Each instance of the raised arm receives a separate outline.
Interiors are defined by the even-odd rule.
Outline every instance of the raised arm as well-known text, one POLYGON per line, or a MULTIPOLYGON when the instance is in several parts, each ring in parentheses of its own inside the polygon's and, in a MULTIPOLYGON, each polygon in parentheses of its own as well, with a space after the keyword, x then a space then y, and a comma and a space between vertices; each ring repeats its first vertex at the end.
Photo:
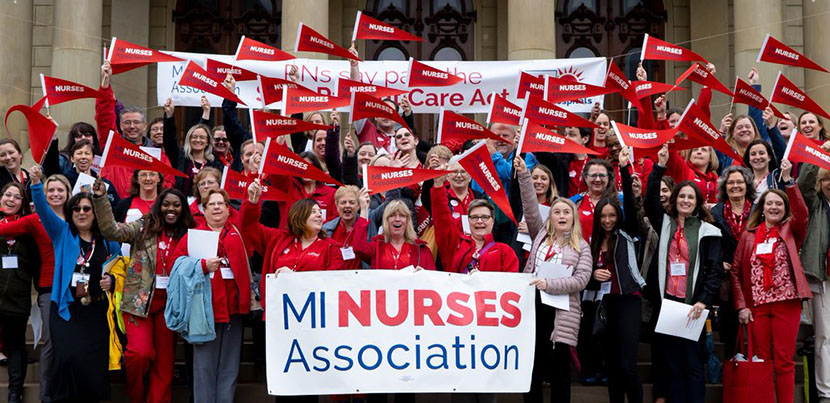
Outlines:
POLYGON ((665 211, 660 200, 660 190, 662 177, 665 171, 665 162, 668 157, 668 151, 666 146, 658 154, 658 163, 654 165, 647 182, 646 191, 644 199, 644 208, 647 216, 653 228, 660 228, 665 211), (662 157, 659 154, 666 152, 662 157))
POLYGON ((96 98, 95 105, 95 118, 100 145, 106 144, 108 133, 111 130, 118 135, 118 129, 116 124, 115 101, 114 94, 110 86, 111 68, 107 61, 101 68, 101 84, 99 88, 99 94, 96 98))
POLYGON ((49 205, 44 194, 43 185, 39 180, 40 169, 36 167, 31 168, 32 182, 30 187, 36 212, 40 218, 47 233, 52 240, 57 239, 68 224, 55 213, 49 205))
POLYGON ((526 223, 530 237, 535 240, 536 236, 544 229, 545 218, 541 217, 538 206, 539 203, 532 185, 530 173, 526 167, 524 160, 520 156, 514 159, 521 196, 524 219, 526 223))
POLYGON ((169 157, 172 168, 177 168, 180 151, 178 144, 176 124, 174 114, 174 106, 172 102, 172 99, 168 98, 164 106, 163 129, 163 147, 165 154, 169 157))
POLYGON ((95 182, 94 189, 95 195, 93 198, 93 203, 95 210, 95 216, 99 226, 101 233, 106 239, 118 242, 127 243, 131 243, 137 240, 144 222, 144 218, 126 224, 116 222, 109 199, 107 197, 104 183, 99 180, 95 182))
POLYGON ((440 181, 439 186, 434 186, 430 191, 432 210, 433 222, 437 224, 446 225, 445 229, 436 228, 435 235, 439 253, 445 270, 453 271, 457 268, 448 267, 457 248, 461 237, 460 231, 457 226, 452 224, 452 216, 449 207, 447 192, 443 185, 445 177, 436 178, 436 183, 440 181))

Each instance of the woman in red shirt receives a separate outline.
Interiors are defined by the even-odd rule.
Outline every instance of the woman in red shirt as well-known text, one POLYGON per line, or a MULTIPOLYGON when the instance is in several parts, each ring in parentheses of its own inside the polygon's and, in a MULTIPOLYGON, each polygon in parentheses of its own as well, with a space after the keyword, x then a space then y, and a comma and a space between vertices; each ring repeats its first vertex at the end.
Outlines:
POLYGON ((367 193, 366 189, 359 189, 351 184, 338 189, 335 193, 335 202, 339 216, 328 222, 323 225, 322 229, 333 239, 342 245, 341 250, 341 254, 344 261, 344 269, 352 270, 361 268, 361 261, 357 259, 353 251, 354 238, 357 227, 368 227, 368 220, 359 216, 359 210, 368 210, 369 206, 368 201, 368 195, 362 199, 360 197, 361 193, 367 193), (360 203, 361 199, 365 203, 360 203))
MULTIPOLYGON (((371 269, 387 269, 398 270, 411 266, 416 270, 424 269, 435 270, 435 263, 430 250, 426 243, 417 238, 412 221, 412 212, 402 200, 392 200, 386 206, 383 213, 382 222, 383 234, 373 237, 370 241, 366 241, 366 233, 362 230, 356 233, 355 251, 362 260, 370 264, 371 269)), ((369 210, 365 210, 360 212, 362 217, 368 219, 369 210)))
POLYGON ((113 213, 117 222, 133 221, 149 213, 151 207, 156 200, 163 189, 163 178, 161 174, 155 171, 141 170, 137 170, 132 173, 130 192, 130 197, 120 200, 117 205, 113 208, 113 213))
MULTIPOLYGON (((206 196, 202 198, 202 205, 205 212, 205 223, 198 225, 195 229, 220 232, 216 258, 202 259, 201 263, 204 274, 210 274, 211 295, 216 334, 216 338, 211 342, 193 345, 193 388, 195 401, 233 401, 235 388, 239 367, 243 328, 243 317, 251 312, 251 277, 245 245, 240 231, 229 218, 231 209, 228 194, 223 190, 210 190, 206 196)), ((178 243, 173 260, 188 256, 188 235, 185 235, 178 243)))
MULTIPOLYGON (((323 222, 326 222, 334 218, 338 215, 334 199, 335 190, 331 187, 322 182, 312 179, 300 177, 292 177, 280 175, 273 175, 268 178, 272 184, 290 195, 296 200, 305 199, 312 199, 317 203, 320 208, 323 222)), ((282 229, 287 229, 287 220, 282 219, 288 215, 289 211, 292 206, 292 202, 279 202, 281 218, 279 228, 282 229)), ((302 152, 297 155, 318 169, 323 170, 320 160, 311 152, 302 152)))
POLYGON ((786 192, 776 189, 771 189, 764 192, 750 215, 747 227, 741 237, 730 272, 735 305, 740 323, 752 325, 752 336, 757 348, 757 355, 764 360, 772 361, 775 372, 775 383, 778 402, 792 402, 794 394, 794 356, 803 300, 812 296, 798 253, 807 235, 808 211, 799 189, 792 182, 791 174, 792 164, 785 159, 781 164, 782 178, 787 183, 786 192))
POLYGON ((719 161, 715 152, 711 146, 704 146, 691 149, 685 159, 676 151, 670 151, 666 174, 671 177, 678 183, 688 180, 693 181, 701 191, 707 204, 712 204, 717 203, 717 188, 719 161))

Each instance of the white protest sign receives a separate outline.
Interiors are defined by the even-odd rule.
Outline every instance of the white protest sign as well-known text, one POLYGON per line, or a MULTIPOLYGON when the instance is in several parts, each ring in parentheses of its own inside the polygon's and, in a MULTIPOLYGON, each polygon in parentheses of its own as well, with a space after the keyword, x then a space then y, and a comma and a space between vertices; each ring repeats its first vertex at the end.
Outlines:
MULTIPOLYGON (((461 113, 487 113, 490 109, 491 94, 495 92, 505 95, 510 102, 518 103, 515 92, 521 70, 536 75, 549 75, 572 78, 577 81, 602 86, 606 76, 606 58, 576 58, 570 59, 519 60, 503 61, 430 61, 429 65, 465 78, 463 82, 449 87, 407 88, 408 61, 365 61, 360 63, 361 82, 407 90, 414 113, 438 113, 442 107, 461 113)), ((200 107, 200 96, 205 95, 212 105, 221 105, 223 99, 194 88, 177 85, 187 62, 191 60, 205 68, 207 57, 229 64, 235 65, 266 76, 285 79, 291 65, 299 66, 300 84, 320 93, 331 95, 337 94, 337 77, 349 78, 349 62, 344 60, 297 59, 281 62, 269 62, 246 60, 234 61, 232 55, 215 55, 180 52, 168 52, 187 61, 180 62, 159 63, 157 73, 157 99, 161 107, 169 96, 175 105, 200 107)), ((238 81, 235 93, 249 105, 262 105, 261 99, 257 89, 257 81, 238 81)), ((596 101, 602 108, 604 96, 598 96, 558 104, 572 112, 588 113, 596 101)), ((272 107, 280 108, 276 102, 272 107)))
POLYGON ((216 231, 189 229, 187 234, 188 238, 188 253, 190 257, 200 259, 206 259, 218 257, 217 253, 219 237, 220 233, 216 231))
POLYGON ((407 273, 390 270, 366 270, 362 271, 322 271, 286 273, 266 276, 266 355, 268 392, 272 395, 312 395, 362 393, 525 392, 529 390, 535 344, 535 320, 534 287, 529 286, 531 274, 482 272, 469 275, 421 270, 407 273))

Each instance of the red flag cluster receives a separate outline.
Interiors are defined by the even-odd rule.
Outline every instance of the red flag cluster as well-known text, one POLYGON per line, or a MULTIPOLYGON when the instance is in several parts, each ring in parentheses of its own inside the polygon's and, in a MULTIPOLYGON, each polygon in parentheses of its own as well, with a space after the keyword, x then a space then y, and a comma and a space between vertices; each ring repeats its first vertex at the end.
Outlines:
POLYGON ((259 173, 264 173, 312 179, 324 183, 332 183, 339 186, 343 186, 341 182, 336 181, 324 172, 296 154, 291 151, 285 146, 275 143, 269 137, 266 141, 265 147, 259 173))
POLYGON ((527 101, 527 104, 523 111, 522 118, 534 121, 538 124, 548 126, 562 126, 575 127, 596 128, 598 126, 592 122, 576 114, 572 113, 549 102, 545 101, 540 97, 530 96, 527 101))
POLYGON ((172 175, 186 178, 188 176, 155 158, 143 150, 137 145, 133 144, 114 132, 110 131, 107 138, 107 142, 102 154, 100 165, 103 169, 107 164, 131 168, 137 170, 146 170, 158 172, 164 175, 172 175))
POLYGON ((525 121, 522 129, 519 143, 516 150, 517 154, 523 152, 542 152, 569 153, 598 155, 599 153, 582 145, 572 141, 557 133, 546 129, 531 121, 525 121))
POLYGON ((194 61, 189 61, 179 80, 179 85, 187 86, 195 88, 241 104, 246 105, 237 95, 223 86, 222 82, 210 76, 210 74, 199 66, 194 61))
POLYGON ((305 121, 301 119, 297 119, 263 111, 250 109, 251 116, 252 134, 254 139, 273 138, 281 135, 312 130, 327 130, 332 128, 332 126, 321 125, 305 121))
POLYGON ((485 142, 480 142, 458 157, 457 161, 468 174, 470 174, 473 180, 480 185, 485 192, 490 197, 506 216, 516 223, 516 219, 513 215, 506 191, 498 175, 490 154, 485 146, 485 142))
POLYGON ((284 113, 288 115, 310 111, 331 110, 350 105, 350 98, 342 97, 336 97, 315 92, 307 88, 303 87, 293 88, 287 85, 283 87, 284 94, 282 98, 285 102, 284 113))
POLYGON ((490 139, 510 144, 511 142, 501 137, 474 120, 463 116, 454 112, 446 110, 442 108, 439 118, 439 124, 437 138, 437 143, 446 146, 455 152, 459 150, 464 142, 469 140, 490 139))
POLYGON ((735 96, 732 92, 711 73, 698 63, 694 63, 691 67, 675 80, 675 86, 679 86, 685 79, 695 82, 730 96, 735 96))
MULTIPOLYGON (((225 166, 221 180, 220 188, 225 189, 231 199, 238 200, 243 200, 247 198, 247 188, 250 182, 254 180, 257 176, 253 175, 246 176, 225 166)), ((289 195, 271 186, 263 185, 260 199, 274 201, 286 201, 290 202, 296 200, 289 195)))
POLYGON ((385 102, 379 99, 367 94, 359 92, 351 92, 351 106, 350 123, 361 119, 374 118, 384 118, 389 119, 398 123, 409 130, 404 119, 398 114, 396 110, 385 102))

